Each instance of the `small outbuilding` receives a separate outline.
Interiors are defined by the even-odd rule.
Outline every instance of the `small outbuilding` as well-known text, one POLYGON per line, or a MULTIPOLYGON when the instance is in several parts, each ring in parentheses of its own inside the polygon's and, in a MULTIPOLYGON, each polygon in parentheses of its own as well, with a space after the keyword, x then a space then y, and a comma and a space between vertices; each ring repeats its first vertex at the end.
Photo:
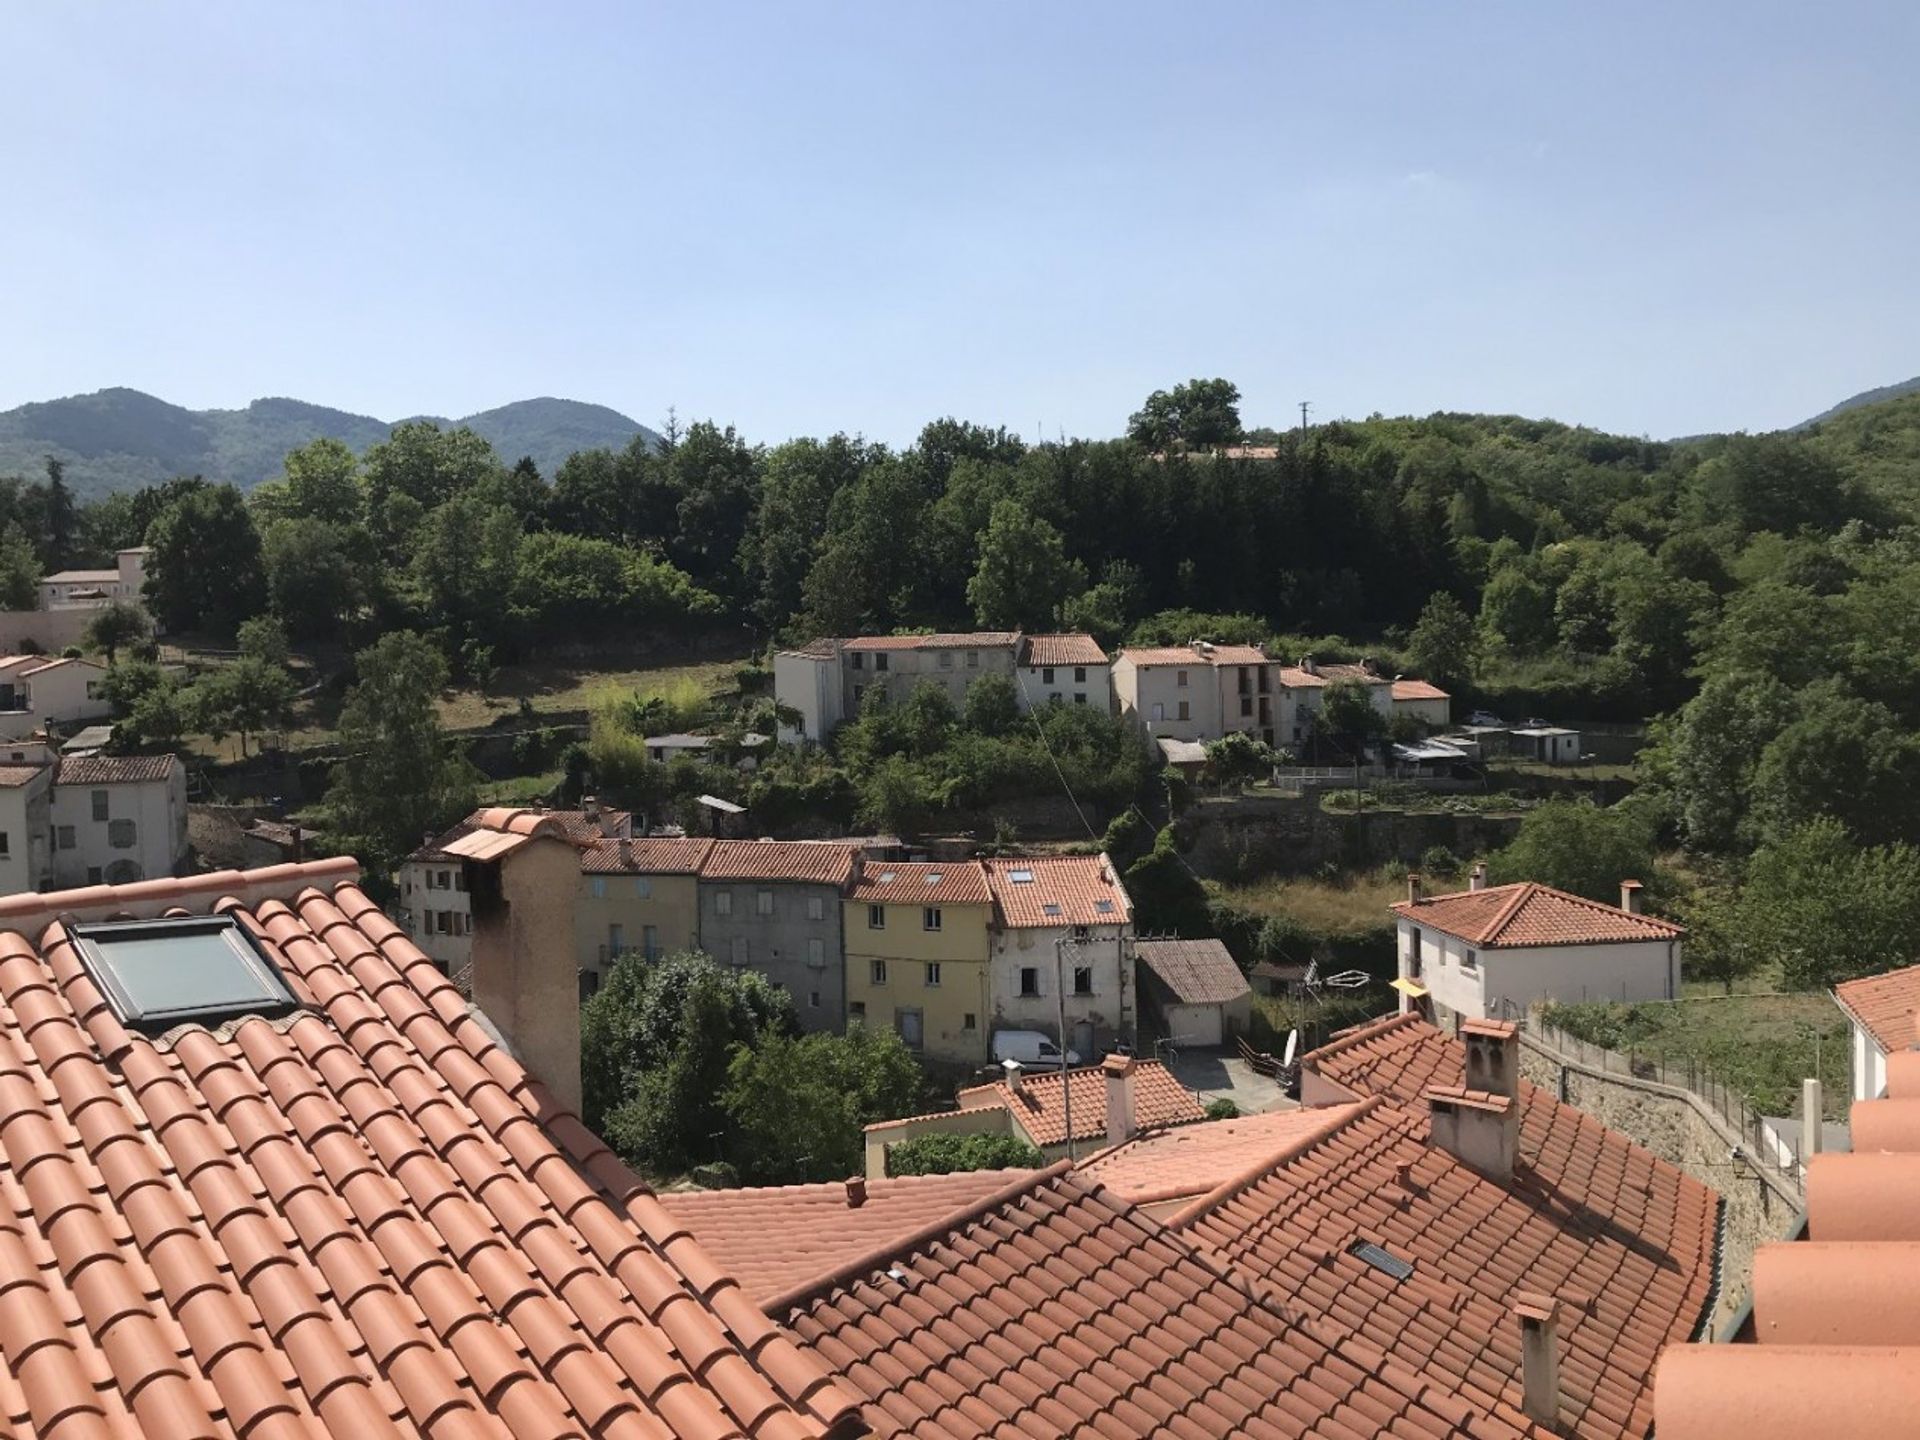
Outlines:
POLYGON ((1550 765, 1578 763, 1582 753, 1582 737, 1579 731, 1563 727, 1540 726, 1514 729, 1510 741, 1512 753, 1518 757, 1550 765))
POLYGON ((1167 1036, 1177 1044, 1211 1048, 1225 1044, 1229 1034, 1244 1033, 1250 1020, 1252 988, 1223 943, 1217 939, 1136 941, 1136 979, 1144 1004, 1157 1013, 1167 1036))

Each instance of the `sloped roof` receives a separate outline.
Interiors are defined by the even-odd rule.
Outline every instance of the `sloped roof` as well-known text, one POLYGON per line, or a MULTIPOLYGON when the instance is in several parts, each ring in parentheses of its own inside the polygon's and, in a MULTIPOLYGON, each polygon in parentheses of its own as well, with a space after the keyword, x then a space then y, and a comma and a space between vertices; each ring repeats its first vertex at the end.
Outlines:
POLYGON ((844 888, 851 879, 858 847, 836 842, 752 840, 716 842, 701 865, 700 876, 703 880, 759 880, 817 884, 844 888))
POLYGON ((1643 1437, 1652 1422, 1651 1372, 1661 1347, 1692 1336, 1712 1301, 1717 1196, 1642 1151, 1630 1155, 1624 1141, 1584 1157, 1589 1165, 1624 1159, 1644 1183, 1619 1195, 1620 1205, 1598 1213, 1523 1163, 1510 1186, 1484 1177, 1429 1139, 1427 1108, 1377 1103, 1345 1107, 1348 1116, 1249 1181, 1230 1187, 1175 1219, 1237 1271, 1271 1284, 1289 1300, 1341 1324, 1442 1385, 1522 1405, 1520 1330, 1512 1309, 1521 1293, 1561 1300, 1558 1342, 1562 1425, 1581 1437, 1643 1437), (1412 1275, 1396 1280, 1349 1251, 1357 1243, 1372 1243, 1412 1266, 1412 1275))
POLYGON ((0 1432, 43 1440, 79 1435, 415 1437, 617 1435, 772 1439, 846 1432, 858 1400, 763 1315, 634 1176, 506 1052, 439 971, 358 888, 353 861, 327 861, 0 901, 0 1230, 0 1432), (289 1017, 181 1026, 156 1039, 123 1026, 82 967, 64 916, 155 915, 173 908, 230 914, 277 964, 302 1007, 289 1017))
POLYGON ((1137 959, 1173 994, 1176 1003, 1197 1005, 1229 1002, 1251 993, 1249 983, 1223 942, 1217 939, 1138 940, 1134 946, 1137 959))
POLYGON ((992 900, 984 868, 977 860, 950 863, 904 862, 863 859, 856 869, 850 899, 872 903, 944 905, 989 905, 992 900))
POLYGON ((1212 645, 1204 652, 1191 645, 1157 647, 1129 647, 1120 651, 1117 658, 1124 658, 1139 666, 1193 666, 1262 665, 1272 660, 1260 647, 1247 645, 1212 645))
POLYGON ((464 818, 441 835, 410 853, 407 859, 412 862, 435 863, 461 857, 464 852, 454 849, 455 844, 477 829, 491 829, 514 835, 530 834, 540 822, 550 822, 545 833, 558 832, 576 844, 588 845, 604 838, 603 822, 616 830, 624 828, 631 818, 628 812, 605 806, 595 818, 580 810, 548 810, 525 807, 483 807, 464 818))
POLYGON ((1285 1154, 1309 1143, 1350 1120, 1369 1101, 1273 1111, 1146 1132, 1080 1162, 1079 1171, 1134 1205, 1154 1205, 1202 1196, 1244 1178, 1252 1169, 1276 1165, 1285 1154))
POLYGON ((1029 1170, 980 1170, 941 1175, 874 1178, 865 1181, 662 1193, 660 1202, 761 1305, 804 1284, 824 1282, 846 1263, 885 1243, 903 1243, 927 1226, 1033 1175, 1029 1170))
POLYGON ((57 761, 55 783, 64 785, 93 786, 126 783, 151 783, 169 780, 180 763, 174 754, 146 756, 110 756, 99 753, 61 758, 57 761))
POLYGON ((1888 1053, 1913 1048, 1920 1038, 1916 1031, 1916 1014, 1920 1014, 1920 964, 1841 983, 1834 987, 1835 998, 1846 1012, 1868 1032, 1883 1051, 1888 1053))
POLYGON ((673 838, 603 839, 591 840, 582 852, 582 871, 587 874, 695 874, 715 842, 709 839, 673 838))
POLYGON ((39 664, 22 672, 23 679, 54 669, 73 666, 79 666, 105 673, 108 667, 99 662, 80 657, 59 657, 44 660, 39 664))
POLYGON ((1389 908, 1404 919, 1457 937, 1484 949, 1515 948, 1673 940, 1685 936, 1684 927, 1655 917, 1634 913, 1534 882, 1529 881, 1424 898, 1416 902, 1398 902, 1389 908))
POLYGON ((1035 635, 1026 637, 1026 654, 1022 663, 1028 666, 1086 666, 1105 665, 1108 661, 1108 655, 1091 635, 1082 634, 1065 634, 1035 635))
POLYGON ((1104 855, 999 858, 983 861, 1002 927, 1008 928, 1035 928, 1073 925, 1114 926, 1131 922, 1131 901, 1104 855))
POLYGON ((1432 683, 1418 679, 1397 679, 1392 682, 1392 698, 1396 701, 1450 700, 1450 694, 1432 683))
POLYGON ((1003 1440, 1038 1436, 1126 1437, 1130 1440, 1278 1440, 1282 1437, 1403 1440, 1538 1435, 1516 1412, 1491 1419, 1365 1344, 1311 1318, 1295 1319, 1227 1274, 1203 1251, 1062 1166, 1043 1172, 998 1203, 957 1214, 910 1245, 881 1245, 815 1292, 775 1312, 804 1343, 872 1401, 865 1414, 878 1436, 937 1440, 1003 1440))
MULTIPOLYGON (((963 1110, 990 1104, 1006 1107, 1035 1146, 1064 1144, 1068 1137, 1066 1117, 1067 1099, 1060 1072, 1031 1072, 1023 1076, 1018 1092, 1001 1080, 961 1091, 959 1098, 963 1110)), ((1195 1098, 1160 1061, 1134 1061, 1133 1090, 1135 1124, 1141 1131, 1203 1120, 1205 1113, 1195 1098)), ((1075 1141, 1100 1139, 1106 1135, 1107 1080, 1103 1067, 1096 1065, 1065 1072, 1070 1087, 1075 1141)))
POLYGON ((896 651, 932 649, 1011 647, 1019 638, 1017 632, 962 632, 920 635, 856 637, 844 640, 841 648, 850 651, 896 651))
POLYGON ((32 765, 0 765, 0 788, 15 788, 28 784, 44 773, 47 767, 32 765))

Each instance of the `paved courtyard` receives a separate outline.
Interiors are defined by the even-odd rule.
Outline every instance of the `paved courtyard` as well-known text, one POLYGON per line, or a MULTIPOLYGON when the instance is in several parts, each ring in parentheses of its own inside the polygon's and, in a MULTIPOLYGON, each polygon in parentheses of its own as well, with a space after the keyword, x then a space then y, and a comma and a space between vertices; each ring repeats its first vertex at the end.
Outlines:
POLYGON ((1198 1094, 1203 1105, 1210 1100, 1223 1097, 1232 1099, 1243 1113, 1257 1113, 1275 1109, 1294 1108, 1298 1102, 1288 1099, 1276 1081, 1257 1074, 1233 1051, 1182 1048, 1169 1067, 1184 1086, 1198 1094))

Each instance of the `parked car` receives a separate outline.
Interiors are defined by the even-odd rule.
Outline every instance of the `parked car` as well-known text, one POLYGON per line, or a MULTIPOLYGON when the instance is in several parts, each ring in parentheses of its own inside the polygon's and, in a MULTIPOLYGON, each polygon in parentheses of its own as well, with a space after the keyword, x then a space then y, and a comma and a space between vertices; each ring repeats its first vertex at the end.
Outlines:
POLYGON ((1472 726, 1500 727, 1506 724, 1501 718, 1490 712, 1483 710, 1478 710, 1469 715, 1467 723, 1472 726))
POLYGON ((1521 722, 1520 728, 1551 728, 1552 722, 1538 717, 1528 717, 1521 722))
POLYGON ((1024 1065, 1046 1068, 1061 1068, 1062 1064, 1069 1067, 1081 1064, 1081 1056, 1069 1048, 1063 1057, 1058 1045, 1042 1032, 1031 1030, 999 1030, 993 1034, 992 1056, 998 1063, 1012 1060, 1024 1065))

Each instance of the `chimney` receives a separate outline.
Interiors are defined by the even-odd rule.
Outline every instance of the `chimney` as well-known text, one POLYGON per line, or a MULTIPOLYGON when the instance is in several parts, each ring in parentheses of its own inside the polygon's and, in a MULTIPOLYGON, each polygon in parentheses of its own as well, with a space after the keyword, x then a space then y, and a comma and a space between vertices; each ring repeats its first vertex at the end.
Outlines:
POLYGON ((1407 904, 1419 904, 1423 898, 1422 889, 1422 877, 1417 873, 1410 872, 1407 877, 1407 904))
POLYGON ((1641 911, 1643 884, 1636 879, 1624 879, 1620 885, 1620 909, 1632 914, 1639 914, 1641 911))
POLYGON ((1557 1429, 1559 1424, 1560 1392, 1558 1369, 1558 1336, 1559 1302, 1551 1297, 1523 1291, 1513 1293, 1511 1306, 1520 1326, 1523 1394, 1522 1410, 1535 1422, 1550 1429, 1557 1429))
POLYGON ((1430 1141, 1487 1178, 1505 1186, 1511 1182, 1517 1157, 1518 1103, 1510 1097, 1455 1086, 1431 1087, 1424 1093, 1430 1110, 1430 1141))
POLYGON ((866 1179, 863 1175, 847 1178, 845 1183, 848 1208, 858 1209, 865 1204, 867 1197, 866 1179))
POLYGON ((1460 1025, 1458 1033, 1465 1046, 1465 1089, 1519 1100, 1519 1089, 1517 1028, 1513 1023, 1480 1019, 1468 1019, 1460 1025))
POLYGON ((1487 867, 1484 862, 1477 862, 1470 871, 1469 891, 1477 891, 1486 890, 1488 883, 1488 876, 1487 867))
POLYGON ((289 859, 295 863, 303 862, 305 858, 305 843, 303 827, 296 822, 290 826, 290 850, 289 859))
MULTIPOLYGON (((581 1106, 579 984, 574 905, 580 870, 579 851, 561 835, 555 822, 546 821, 533 833, 504 848, 495 847, 489 857, 466 862, 473 917, 473 1000, 516 1058, 551 1090, 559 1104, 578 1114, 581 1106)), ((503 832, 489 829, 476 834, 497 839, 503 832)))
POLYGON ((1823 1150, 1823 1083, 1817 1078, 1803 1078, 1801 1128, 1801 1157, 1803 1166, 1807 1158, 1823 1150))
POLYGON ((1010 1059, 1002 1062, 1002 1066, 1006 1085, 1013 1094, 1020 1095, 1022 1088, 1022 1067, 1018 1061, 1010 1059))
POLYGON ((1305 655, 1301 658, 1299 668, 1309 675, 1318 675, 1318 668, 1313 656, 1305 655))
POLYGON ((1134 1063, 1131 1056, 1115 1054, 1106 1057, 1102 1065, 1106 1087, 1106 1136, 1108 1144, 1118 1144, 1132 1137, 1135 1130, 1134 1082, 1134 1063))

